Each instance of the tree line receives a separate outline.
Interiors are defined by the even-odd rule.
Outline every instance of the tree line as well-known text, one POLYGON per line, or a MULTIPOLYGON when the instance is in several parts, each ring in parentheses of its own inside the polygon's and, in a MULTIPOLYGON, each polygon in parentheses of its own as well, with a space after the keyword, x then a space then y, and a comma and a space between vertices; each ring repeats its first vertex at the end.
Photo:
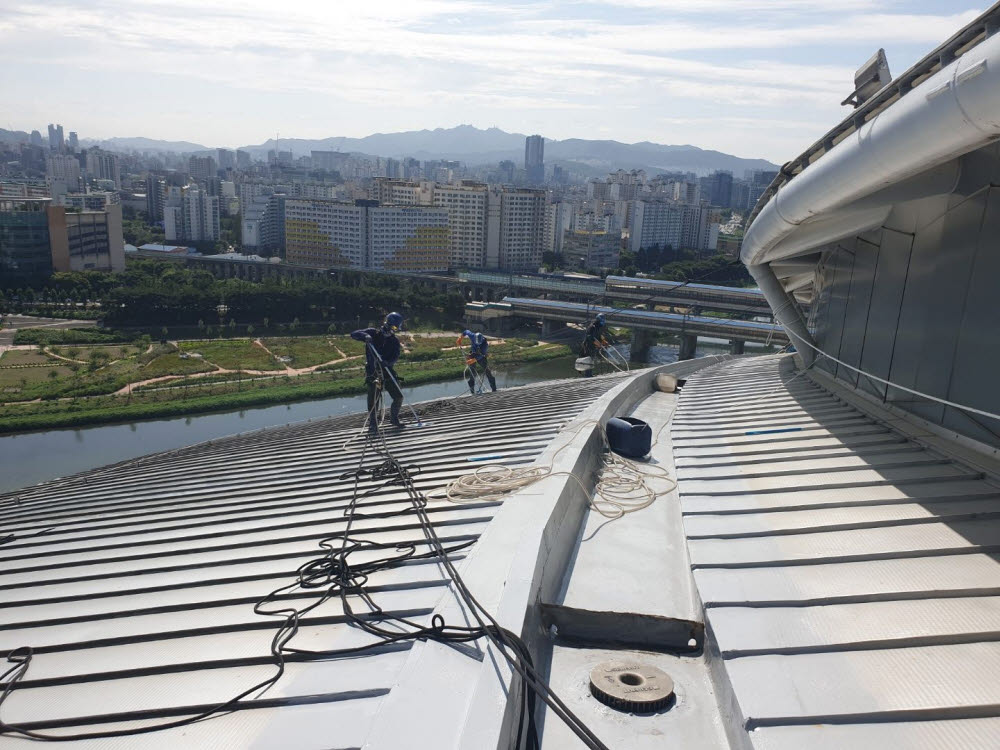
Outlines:
POLYGON ((391 309, 411 315, 439 313, 452 320, 460 319, 464 312, 464 300, 459 293, 430 293, 398 279, 382 279, 366 275, 355 278, 322 279, 268 279, 258 282, 235 279, 217 279, 208 271, 188 268, 172 263, 154 260, 136 260, 120 273, 66 272, 53 274, 41 288, 23 288, 0 290, 0 309, 17 312, 44 304, 92 308, 109 326, 197 325, 199 321, 213 323, 220 320, 220 306, 224 305, 224 318, 242 323, 264 322, 376 320, 391 309))

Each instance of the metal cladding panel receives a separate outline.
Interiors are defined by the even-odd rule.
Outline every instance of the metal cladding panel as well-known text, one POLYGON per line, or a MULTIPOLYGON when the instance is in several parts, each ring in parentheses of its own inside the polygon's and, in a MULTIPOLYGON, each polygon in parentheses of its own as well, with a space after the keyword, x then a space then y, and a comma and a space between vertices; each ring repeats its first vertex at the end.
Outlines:
MULTIPOLYGON (((990 188, 982 230, 978 238, 978 246, 965 299, 964 315, 958 330, 953 372, 947 393, 947 399, 995 413, 1000 413, 1000 389, 997 384, 1000 367, 1000 189, 990 188)), ((944 419, 945 425, 988 443, 995 443, 1000 432, 1000 421, 978 416, 973 417, 947 406, 944 419)))
MULTIPOLYGON (((878 253, 870 304, 869 323, 866 329, 863 351, 859 368, 883 379, 888 379, 896 336, 896 332, 911 253, 912 235, 884 229, 878 253)), ((881 398, 885 396, 886 386, 863 376, 859 381, 860 388, 881 398)))
MULTIPOLYGON (((853 271, 853 251, 838 244, 830 257, 828 300, 822 313, 823 321, 821 337, 817 342, 820 348, 839 358, 843 340, 844 323, 850 291, 850 284, 853 271)), ((817 365, 835 376, 837 368, 836 364, 825 358, 821 358, 817 365)))
MULTIPOLYGON (((967 294, 986 207, 986 195, 982 193, 967 198, 952 196, 953 205, 944 218, 941 240, 936 252, 932 289, 928 289, 924 302, 929 311, 924 323, 924 345, 915 385, 915 389, 942 398, 948 393, 953 366, 958 331, 962 323, 967 294)), ((939 424, 943 417, 944 406, 933 402, 928 404, 917 403, 911 408, 914 412, 939 424)), ((896 397, 910 402, 913 398, 912 394, 901 394, 896 397)))
MULTIPOLYGON (((412 500, 398 483, 372 474, 386 458, 365 448, 361 416, 349 416, 260 431, 132 460, 0 496, 0 657, 27 645, 36 650, 32 663, 0 708, 3 721, 61 735, 146 726, 199 715, 277 672, 271 643, 286 620, 280 610, 316 604, 300 616, 291 647, 309 650, 366 649, 340 659, 289 652, 283 676, 264 693, 245 696, 234 712, 147 735, 83 741, 85 747, 300 747, 345 748, 363 745, 381 697, 391 692, 412 641, 386 643, 348 618, 340 594, 320 602, 325 586, 307 590, 297 586, 299 565, 326 558, 322 540, 341 545, 351 502, 356 499, 350 539, 381 545, 351 553, 349 565, 361 566, 412 547, 416 556, 433 550, 412 500), (260 614, 254 610, 262 598, 284 585, 289 587, 260 614), (353 476, 361 465, 370 473, 353 476)), ((499 465, 517 466, 532 462, 571 419, 627 376, 608 376, 538 385, 419 405, 425 425, 386 433, 389 449, 413 474, 417 490, 429 490, 471 470, 484 455, 499 465)), ((367 573, 366 594, 387 613, 424 626, 451 582, 438 557, 401 559, 367 573)), ((430 500, 424 512, 454 561, 465 559, 496 511, 498 503, 462 505, 430 500)), ((369 599, 353 594, 343 596, 354 612, 369 615, 369 599)), ((18 747, 32 742, 5 731, 0 746, 18 747)))
MULTIPOLYGON (((859 367, 869 319, 869 311, 879 246, 859 238, 855 243, 851 283, 844 322, 843 339, 839 358, 855 367, 859 367)), ((858 374, 847 368, 838 366, 837 377, 856 386, 858 381, 858 374)))
MULTIPOLYGON (((943 237, 944 217, 938 217, 917 231, 914 237, 909 265, 896 330, 895 345, 888 380, 910 388, 916 388, 917 375, 923 363, 928 318, 934 314, 934 303, 936 291, 936 263, 943 237)), ((912 411, 915 396, 890 388, 888 395, 889 401, 899 399, 902 407, 912 411)))
POLYGON ((811 417, 809 391, 824 392, 816 382, 798 376, 791 356, 773 356, 728 361, 693 374, 680 394, 674 433, 679 496, 696 584, 724 685, 753 746, 760 748, 841 747, 996 747, 996 724, 979 722, 982 717, 1000 718, 1000 644, 1000 479, 888 429, 874 446, 828 430, 824 442, 796 441, 797 419, 811 417), (759 432, 750 414, 768 415, 771 403, 782 404, 774 418, 789 425, 759 432), (836 741, 806 743, 805 727, 836 727, 836 741), (751 432, 753 451, 734 453, 742 438, 721 436, 729 432, 751 432), (887 735, 882 728, 890 722, 906 722, 900 731, 915 744, 887 735), (708 422, 701 438, 698 421, 708 422))

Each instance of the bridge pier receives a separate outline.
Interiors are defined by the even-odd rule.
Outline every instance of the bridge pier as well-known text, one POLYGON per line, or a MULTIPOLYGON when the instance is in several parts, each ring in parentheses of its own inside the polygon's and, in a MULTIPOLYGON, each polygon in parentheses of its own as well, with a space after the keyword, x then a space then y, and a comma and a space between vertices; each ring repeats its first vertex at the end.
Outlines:
POLYGON ((633 329, 630 345, 630 353, 629 358, 632 363, 644 363, 648 357, 649 351, 654 342, 654 336, 650 331, 633 329))
POLYGON ((734 339, 730 341, 730 353, 735 355, 739 355, 744 354, 745 342, 742 340, 734 339))
POLYGON ((542 321, 542 336, 546 337, 555 335, 566 328, 566 323, 562 321, 546 319, 542 321))
POLYGON ((697 345, 697 336, 693 334, 681 334, 680 339, 680 343, 678 359, 680 361, 692 359, 694 358, 697 345))

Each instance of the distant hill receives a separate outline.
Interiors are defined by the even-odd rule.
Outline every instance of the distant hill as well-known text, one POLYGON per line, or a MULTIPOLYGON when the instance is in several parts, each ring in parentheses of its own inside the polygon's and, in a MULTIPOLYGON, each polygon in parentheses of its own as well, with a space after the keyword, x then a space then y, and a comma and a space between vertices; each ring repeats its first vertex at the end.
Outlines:
MULTIPOLYGON (((459 160, 470 166, 493 164, 510 159, 519 165, 523 163, 525 134, 507 132, 497 128, 480 129, 470 125, 460 125, 456 127, 393 133, 378 133, 361 138, 331 137, 320 139, 280 138, 279 148, 303 157, 314 150, 328 150, 382 157, 459 160)), ((667 145, 648 142, 629 144, 611 140, 568 139, 559 141, 547 139, 545 143, 545 161, 598 177, 616 169, 644 169, 652 174, 664 171, 687 171, 703 174, 719 169, 731 171, 740 177, 746 169, 776 169, 777 165, 762 159, 746 158, 690 145, 667 145)), ((117 137, 101 140, 87 139, 82 143, 118 151, 157 151, 183 153, 207 152, 209 147, 187 141, 165 141, 139 137, 117 137)), ((259 144, 239 147, 263 159, 267 151, 276 147, 274 138, 259 144)), ((0 140, 27 140, 27 134, 0 130, 0 140)))
POLYGON ((108 150, 117 151, 147 151, 178 152, 183 153, 209 150, 207 146, 184 141, 167 141, 138 137, 113 137, 106 139, 83 139, 82 144, 87 145, 95 145, 108 150))
MULTIPOLYGON (((507 132, 497 128, 479 129, 470 125, 461 125, 453 128, 375 134, 362 138, 280 139, 280 149, 292 151, 296 155, 308 155, 311 150, 332 150, 399 158, 410 156, 419 159, 452 159, 462 161, 471 166, 496 163, 507 158, 519 164, 523 163, 525 134, 507 132)), ((717 151, 701 149, 690 145, 666 145, 647 142, 628 144, 610 140, 569 139, 561 141, 547 139, 545 145, 545 161, 560 163, 573 163, 574 167, 589 168, 595 174, 604 174, 615 169, 644 169, 654 173, 660 171, 691 171, 703 174, 719 169, 730 170, 739 177, 747 169, 776 169, 777 165, 762 159, 743 158, 717 151)), ((263 156, 267 150, 275 148, 275 141, 271 139, 261 144, 240 147, 254 154, 263 156)))
POLYGON ((29 142, 29 133, 22 131, 13 131, 0 128, 0 142, 13 144, 25 142, 29 142))

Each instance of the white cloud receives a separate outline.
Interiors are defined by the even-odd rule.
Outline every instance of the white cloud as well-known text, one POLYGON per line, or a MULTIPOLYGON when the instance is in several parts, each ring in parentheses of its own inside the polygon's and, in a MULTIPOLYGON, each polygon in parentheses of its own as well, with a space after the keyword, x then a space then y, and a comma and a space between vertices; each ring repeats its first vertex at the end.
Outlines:
MULTIPOLYGON (((13 65, 51 72, 53 85, 40 88, 34 108, 61 107, 68 94, 60 89, 58 69, 88 70, 101 87, 122 86, 121 103, 155 100, 157 89, 138 93, 117 82, 140 71, 149 72, 149 86, 161 86, 164 105, 206 114, 198 124, 218 140, 225 127, 237 143, 269 131, 276 120, 297 120, 294 112, 273 111, 268 100, 299 96, 310 111, 330 113, 315 123, 311 135, 360 135, 379 130, 440 125, 483 118, 509 128, 539 130, 555 137, 585 136, 590 132, 619 132, 619 139, 656 139, 641 121, 671 123, 683 141, 695 143, 709 131, 701 122, 730 129, 733 150, 776 149, 765 154, 776 160, 789 153, 768 134, 767 122, 792 122, 801 142, 808 142, 844 114, 836 104, 849 92, 856 59, 846 65, 839 50, 893 45, 926 51, 977 14, 972 10, 940 14, 892 13, 899 4, 860 0, 608 0, 546 4, 508 4, 470 0, 388 0, 376 4, 311 0, 276 5, 272 0, 253 0, 207 8, 197 0, 140 3, 121 0, 98 0, 91 5, 10 3, 0 27, 0 45, 13 65), (247 93, 248 111, 235 118, 203 92, 214 87, 247 93), (615 112, 648 112, 637 121, 616 122, 615 112), (745 14, 750 20, 726 21, 726 14, 745 14), (178 90, 193 98, 176 102, 178 90), (679 108, 692 117, 676 117, 679 108)), ((100 136, 116 131, 116 119, 107 117, 100 136)), ((101 113, 86 113, 93 122, 101 113)), ((190 132, 175 137, 198 138, 190 132)))

